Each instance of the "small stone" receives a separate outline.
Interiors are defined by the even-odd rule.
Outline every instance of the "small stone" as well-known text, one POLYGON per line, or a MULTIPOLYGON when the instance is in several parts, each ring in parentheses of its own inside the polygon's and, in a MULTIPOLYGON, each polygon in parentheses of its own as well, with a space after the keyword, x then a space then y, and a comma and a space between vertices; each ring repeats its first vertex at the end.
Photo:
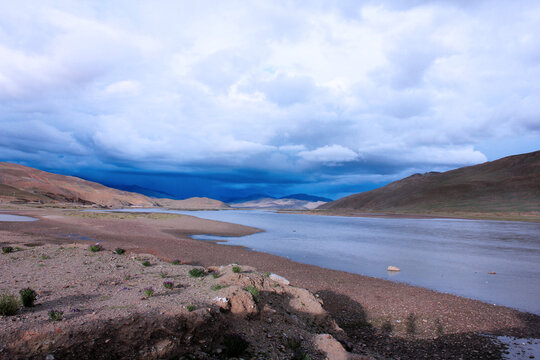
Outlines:
POLYGON ((55 359, 54 355, 50 354, 46 356, 45 360, 53 360, 55 359))

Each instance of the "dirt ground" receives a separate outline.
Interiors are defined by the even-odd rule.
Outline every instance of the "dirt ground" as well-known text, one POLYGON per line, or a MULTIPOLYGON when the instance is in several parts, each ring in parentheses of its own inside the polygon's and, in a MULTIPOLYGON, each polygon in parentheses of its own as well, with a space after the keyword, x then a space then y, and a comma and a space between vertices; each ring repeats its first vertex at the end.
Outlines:
POLYGON ((296 263, 286 259, 268 254, 255 252, 239 247, 227 246, 191 239, 188 234, 245 235, 259 230, 243 226, 200 219, 191 216, 177 215, 112 214, 108 215, 83 213, 59 209, 10 210, 10 213, 37 217, 41 220, 28 223, 0 223, 0 243, 32 246, 39 244, 54 244, 58 246, 76 242, 86 245, 98 242, 109 250, 119 247, 127 249, 130 254, 144 253, 153 255, 165 261, 179 259, 183 263, 207 268, 237 262, 245 266, 252 266, 262 273, 271 272, 284 276, 295 286, 308 289, 322 300, 324 309, 343 331, 339 336, 346 348, 357 354, 390 358, 413 359, 453 358, 474 359, 500 358, 501 349, 483 334, 510 335, 520 337, 540 337, 540 317, 515 310, 425 289, 368 277, 296 263))

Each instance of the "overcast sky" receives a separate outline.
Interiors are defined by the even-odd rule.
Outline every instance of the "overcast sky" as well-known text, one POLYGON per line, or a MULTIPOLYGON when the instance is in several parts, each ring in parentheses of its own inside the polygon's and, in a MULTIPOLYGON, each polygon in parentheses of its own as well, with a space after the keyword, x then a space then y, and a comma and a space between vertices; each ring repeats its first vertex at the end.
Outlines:
POLYGON ((208 195, 222 198, 236 193, 269 192, 273 195, 301 192, 337 197, 369 189, 417 172, 445 170, 540 149, 540 1, 166 1, 0 1, 0 159, 115 184, 133 184, 170 191, 179 196, 208 195))

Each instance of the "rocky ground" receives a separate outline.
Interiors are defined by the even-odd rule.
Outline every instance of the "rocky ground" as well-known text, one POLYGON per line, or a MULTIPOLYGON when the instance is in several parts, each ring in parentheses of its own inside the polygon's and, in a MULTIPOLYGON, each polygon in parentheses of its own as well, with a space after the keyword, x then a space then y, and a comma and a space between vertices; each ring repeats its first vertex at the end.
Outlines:
MULTIPOLYGON (((285 358, 293 358, 296 341, 288 345, 282 332, 272 330, 276 320, 265 320, 264 304, 272 302, 269 306, 280 313, 279 308, 287 309, 283 318, 293 318, 283 328, 293 328, 297 318, 303 319, 305 314, 281 305, 270 297, 277 288, 267 286, 270 279, 263 276, 266 271, 284 276, 295 286, 307 289, 322 301, 322 308, 343 331, 327 324, 319 328, 303 320, 298 325, 301 347, 312 359, 318 357, 313 336, 328 333, 343 343, 339 346, 329 339, 342 352, 341 345, 352 355, 397 359, 499 359, 505 350, 493 342, 493 334, 526 338, 540 338, 540 317, 508 308, 398 283, 297 263, 284 258, 239 247, 222 245, 190 239, 189 234, 207 234, 239 236, 259 231, 245 226, 206 220, 184 215, 158 214, 89 213, 70 210, 45 208, 41 209, 12 209, 10 213, 32 216, 40 220, 26 223, 0 222, 0 245, 27 248, 23 252, 0 256, 1 261, 9 261, 9 273, 0 268, 0 290, 15 293, 27 285, 26 279, 17 276, 21 264, 10 258, 42 249, 45 244, 52 244, 54 252, 65 251, 75 242, 83 245, 83 253, 93 259, 86 248, 97 240, 105 247, 110 260, 99 262, 111 277, 88 282, 89 290, 99 282, 99 293, 110 288, 125 297, 149 286, 154 287, 156 295, 146 302, 141 291, 135 296, 136 304, 150 305, 143 314, 124 309, 125 316, 108 322, 97 316, 81 335, 85 340, 76 346, 88 350, 88 342, 113 354, 105 342, 110 336, 93 344, 93 328, 110 328, 109 333, 128 333, 133 326, 143 321, 143 328, 151 325, 159 330, 145 332, 139 343, 144 344, 136 350, 146 354, 163 334, 163 328, 173 327, 177 318, 191 325, 190 316, 209 304, 220 320, 201 323, 213 342, 198 337, 213 346, 202 349, 209 356, 224 357, 223 339, 226 334, 242 334, 252 345, 272 341, 270 359, 276 354, 285 358), (218 310, 219 304, 210 301, 225 294, 232 287, 210 291, 211 298, 192 305, 188 299, 176 306, 201 305, 199 310, 183 312, 176 318, 173 311, 149 316, 152 302, 164 298, 162 282, 168 280, 160 277, 159 266, 182 269, 169 263, 175 259, 210 272, 216 265, 240 262, 245 277, 258 273, 249 266, 259 269, 264 280, 259 291, 256 316, 250 315, 245 317, 218 310), (124 281, 123 285, 109 285, 122 279, 127 275, 146 276, 152 272, 156 282, 143 281, 135 283, 124 281), (125 261, 130 256, 140 257, 132 261, 133 270, 114 270, 109 261, 125 261), (131 255, 122 257, 110 253, 117 247, 126 248, 131 255), (148 257, 152 267, 142 267, 143 257, 148 257), (222 349, 220 354, 213 353, 214 349, 222 349), (156 326, 170 321, 172 325, 156 326), (123 286, 133 290, 120 290, 123 286), (140 284, 136 288, 128 284, 140 284)), ((43 276, 44 281, 53 274, 59 278, 64 261, 42 258, 40 253, 35 253, 33 276, 43 276)), ((227 276, 215 279, 210 275, 199 281, 185 276, 185 281, 173 280, 175 285, 208 284, 207 291, 217 281, 226 280, 227 276)), ((76 312, 77 317, 93 315, 95 304, 105 304, 115 298, 100 300, 101 295, 89 299, 90 313, 76 312)), ((66 277, 60 289, 76 303, 79 288, 63 287, 70 284, 66 277)), ((56 330, 49 321, 44 310, 38 329, 56 330)), ((197 287, 186 286, 171 291, 182 295, 197 287)), ((48 290, 39 288, 40 278, 36 278, 36 288, 44 300, 48 290)), ((245 358, 265 358, 255 352, 249 349, 245 358)), ((80 270, 69 270, 76 284, 80 270)), ((291 295, 287 293, 284 300, 288 307, 291 295)), ((0 339, 11 330, 1 330, 0 339)), ((321 343, 328 342, 324 336, 318 336, 321 343)), ((74 316, 68 307, 65 317, 74 316)), ((117 344, 114 349, 123 347, 117 344)))
POLYGON ((14 315, 0 317, 0 359, 65 359, 69 358, 88 359, 132 358, 145 359, 178 358, 219 359, 237 357, 264 359, 300 359, 347 358, 347 353, 337 339, 344 338, 344 333, 322 307, 322 301, 306 290, 289 285, 287 280, 274 274, 257 272, 253 267, 233 264, 219 267, 204 268, 165 262, 152 255, 144 254, 117 254, 109 249, 91 253, 86 245, 74 244, 65 246, 51 245, 14 247, 13 252, 0 254, 0 294, 18 295, 19 290, 30 287, 39 294, 34 307, 23 307, 14 315), (55 310, 61 312, 61 319, 51 320, 49 313, 55 310))

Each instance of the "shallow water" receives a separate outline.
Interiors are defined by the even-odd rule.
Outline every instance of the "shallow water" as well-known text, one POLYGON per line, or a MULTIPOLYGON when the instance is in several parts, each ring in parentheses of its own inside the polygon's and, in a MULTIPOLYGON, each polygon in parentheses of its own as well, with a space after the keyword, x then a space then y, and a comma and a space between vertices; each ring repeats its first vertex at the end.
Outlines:
POLYGON ((519 222, 448 219, 413 219, 363 218, 285 214, 263 211, 228 210, 224 211, 173 211, 208 219, 217 220, 253 226, 267 231, 242 237, 194 236, 198 239, 209 240, 226 240, 227 244, 245 246, 251 249, 283 256, 295 261, 401 282, 507 306, 534 313, 540 314, 540 224, 519 222), (398 266, 402 271, 392 274, 386 270, 389 265, 398 266))
POLYGON ((0 213, 0 221, 13 222, 23 222, 34 221, 38 219, 30 217, 8 214, 0 213))

